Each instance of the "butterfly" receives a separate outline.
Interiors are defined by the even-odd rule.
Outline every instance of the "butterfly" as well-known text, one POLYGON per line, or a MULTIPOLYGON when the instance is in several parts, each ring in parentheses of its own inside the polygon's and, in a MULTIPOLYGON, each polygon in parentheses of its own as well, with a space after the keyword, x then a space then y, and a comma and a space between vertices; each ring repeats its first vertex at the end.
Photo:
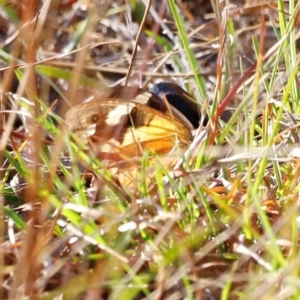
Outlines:
POLYGON ((93 95, 88 101, 75 106, 68 110, 65 117, 66 123, 72 132, 87 146, 97 152, 122 153, 130 157, 140 155, 146 150, 150 151, 154 151, 158 154, 166 154, 176 145, 184 149, 189 145, 193 138, 192 131, 199 122, 200 117, 197 104, 193 103, 183 89, 178 88, 176 92, 174 86, 166 84, 162 86, 157 85, 153 92, 133 87, 126 87, 120 86, 107 88, 96 92, 93 95))

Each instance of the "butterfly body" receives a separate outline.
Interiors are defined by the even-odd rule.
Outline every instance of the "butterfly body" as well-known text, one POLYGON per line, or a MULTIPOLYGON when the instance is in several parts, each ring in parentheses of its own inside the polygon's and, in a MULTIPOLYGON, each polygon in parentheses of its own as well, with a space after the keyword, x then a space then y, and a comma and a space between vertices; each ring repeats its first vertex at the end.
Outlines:
POLYGON ((159 154, 166 153, 170 151, 176 143, 180 146, 185 147, 191 142, 192 138, 191 131, 194 127, 185 116, 175 108, 153 93, 132 87, 114 87, 105 89, 94 94, 93 98, 89 101, 75 106, 68 111, 66 115, 66 122, 69 127, 80 139, 85 144, 99 152, 120 152, 129 155, 139 155, 145 150, 152 150, 159 154))

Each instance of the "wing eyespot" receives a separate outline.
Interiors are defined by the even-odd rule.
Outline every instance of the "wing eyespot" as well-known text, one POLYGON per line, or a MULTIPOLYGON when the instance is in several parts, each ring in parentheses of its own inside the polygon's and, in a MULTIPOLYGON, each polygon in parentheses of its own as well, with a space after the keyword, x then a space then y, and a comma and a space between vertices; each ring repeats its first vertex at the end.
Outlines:
POLYGON ((91 116, 91 122, 94 123, 98 123, 99 119, 100 121, 100 116, 97 114, 95 114, 91 116))

